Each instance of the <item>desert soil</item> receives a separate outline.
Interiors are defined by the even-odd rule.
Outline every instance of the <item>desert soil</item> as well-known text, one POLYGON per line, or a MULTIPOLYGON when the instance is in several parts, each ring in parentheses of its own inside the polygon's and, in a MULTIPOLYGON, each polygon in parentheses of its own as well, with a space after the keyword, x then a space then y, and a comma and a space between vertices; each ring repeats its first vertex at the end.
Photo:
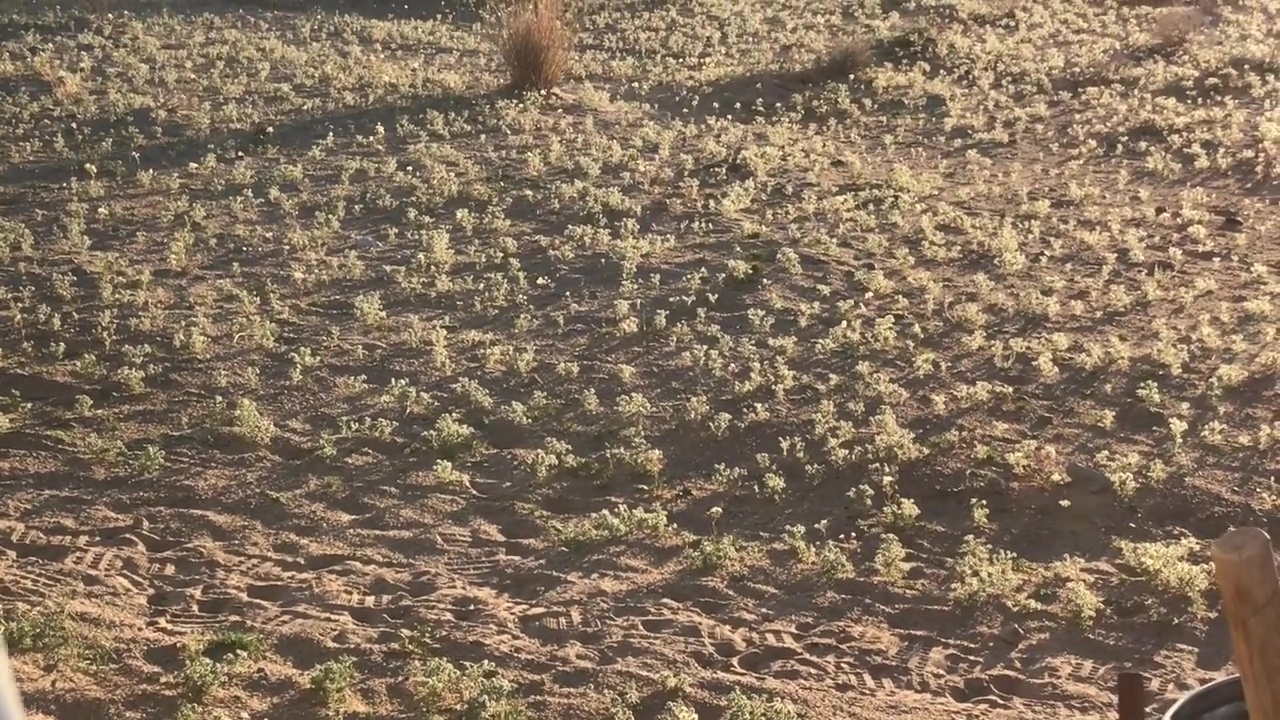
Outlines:
POLYGON ((30 710, 58 720, 237 718, 1078 718, 1110 716, 1117 670, 1146 672, 1158 707, 1231 669, 1205 544, 1234 525, 1273 526, 1280 421, 1275 175, 1280 169, 1280 49, 1273 0, 1194 8, 1078 1, 596 1, 581 13, 574 65, 560 90, 539 99, 502 94, 503 68, 472 11, 432 20, 425 8, 131 3, 102 13, 5 2, 0 30, 0 574, 4 626, 30 710), (822 64, 843 48, 851 65, 822 64))

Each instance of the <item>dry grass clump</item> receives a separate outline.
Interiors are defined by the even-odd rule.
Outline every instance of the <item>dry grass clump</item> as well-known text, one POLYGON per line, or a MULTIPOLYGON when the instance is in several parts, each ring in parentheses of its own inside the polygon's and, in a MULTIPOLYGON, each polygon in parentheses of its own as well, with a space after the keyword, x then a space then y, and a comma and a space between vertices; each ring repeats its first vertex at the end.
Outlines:
POLYGON ((60 102, 70 102, 82 96, 84 92, 84 86, 79 75, 67 71, 51 61, 43 60, 35 64, 36 73, 49 87, 50 94, 60 102))
POLYGON ((497 17, 497 45, 508 76, 509 87, 517 92, 548 91, 557 86, 565 76, 571 60, 574 37, 574 32, 564 0, 514 0, 497 17))
POLYGON ((873 58, 872 43, 864 38, 857 38, 836 47, 818 60, 807 72, 807 80, 814 83, 845 79, 870 66, 873 58))
POLYGON ((1184 45, 1199 31, 1207 26, 1210 21, 1209 15, 1198 7, 1177 7, 1162 11, 1154 20, 1153 33, 1159 46, 1166 48, 1176 48, 1184 45))

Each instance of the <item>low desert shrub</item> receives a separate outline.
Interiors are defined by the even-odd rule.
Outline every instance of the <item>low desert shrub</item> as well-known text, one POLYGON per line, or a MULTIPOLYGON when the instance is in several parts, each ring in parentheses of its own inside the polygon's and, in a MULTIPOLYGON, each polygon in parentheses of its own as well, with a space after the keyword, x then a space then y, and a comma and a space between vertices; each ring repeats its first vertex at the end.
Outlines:
POLYGON ((573 50, 574 32, 565 0, 512 0, 497 16, 496 43, 507 74, 510 88, 519 92, 544 92, 555 88, 564 78, 569 68, 573 50))

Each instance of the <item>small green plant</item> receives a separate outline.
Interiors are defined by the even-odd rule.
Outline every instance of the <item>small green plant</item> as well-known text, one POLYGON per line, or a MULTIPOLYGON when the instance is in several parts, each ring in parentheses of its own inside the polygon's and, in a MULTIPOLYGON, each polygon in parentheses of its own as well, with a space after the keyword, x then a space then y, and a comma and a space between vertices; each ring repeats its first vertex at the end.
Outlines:
POLYGON ((187 646, 184 665, 177 678, 181 693, 180 716, 201 717, 200 708, 204 707, 231 676, 241 670, 249 663, 262 657, 265 650, 264 642, 255 634, 235 629, 226 629, 187 646))
POLYGON ((735 689, 729 697, 723 720, 803 720, 804 716, 790 703, 780 698, 772 698, 762 695, 753 695, 735 689))
POLYGON ((987 531, 991 529, 990 515, 986 500, 973 499, 970 506, 972 523, 975 529, 981 531, 987 531))
POLYGON ((429 658, 418 663, 412 674, 412 686, 421 708, 429 717, 452 718, 459 720, 526 720, 527 714, 519 700, 513 696, 513 686, 498 674, 492 664, 485 662, 477 664, 462 663, 456 664, 441 658, 429 658))
POLYGON ((139 451, 132 454, 131 458, 135 471, 144 476, 153 475, 166 465, 166 455, 164 450, 153 444, 147 444, 139 451))
POLYGON ((75 636, 72 617, 63 605, 55 607, 43 607, 33 610, 22 608, 6 608, 0 616, 3 627, 5 641, 10 651, 15 653, 28 650, 44 652, 57 651, 71 644, 75 636))
POLYGON ((819 546, 817 556, 818 567, 823 575, 829 578, 840 578, 852 576, 854 572, 853 564, 847 552, 830 540, 824 540, 819 546))
POLYGON ((898 582, 905 579, 907 571, 906 558, 906 550, 897 536, 891 533, 885 533, 879 536, 880 544, 875 555, 873 563, 880 576, 892 582, 898 582))
POLYGON ((744 544, 737 537, 730 535, 718 535, 703 538, 692 548, 688 552, 690 566, 699 572, 708 573, 718 573, 733 570, 741 564, 745 550, 744 544))
POLYGON ((441 415, 436 421, 432 429, 424 433, 411 449, 424 448, 430 449, 451 460, 463 457, 476 448, 480 442, 479 433, 472 427, 464 422, 458 413, 451 412, 441 415))
POLYGON ((669 671, 664 671, 659 678, 659 684, 663 692, 678 695, 684 694, 688 689, 690 679, 687 675, 679 672, 669 671))
MULTIPOLYGON (((793 525, 785 528, 783 542, 796 556, 798 564, 802 566, 815 566, 824 576, 833 578, 846 577, 853 574, 853 565, 846 551, 827 538, 816 544, 809 542, 806 538, 806 528, 802 525, 793 525)), ((825 535, 829 523, 824 520, 815 527, 825 535)))
POLYGON ((1059 591, 1057 604, 1061 613, 1079 627, 1088 627, 1092 625, 1103 608, 1102 600, 1085 579, 1074 579, 1066 582, 1059 591))
POLYGON ((432 657, 437 638, 436 630, 425 624, 419 624, 409 629, 401 631, 401 648, 408 655, 411 662, 422 662, 432 657))
POLYGON ((552 524, 552 532, 558 543, 570 546, 577 546, 646 535, 663 535, 671 529, 666 512, 660 508, 648 509, 619 506, 615 509, 605 509, 579 519, 565 523, 552 524))
POLYGON ((234 664, 242 660, 247 660, 251 661, 260 659, 265 653, 266 643, 260 636, 247 631, 235 629, 225 629, 215 634, 205 642, 202 654, 216 661, 234 664))
POLYGON ((1026 580, 1016 555, 1006 550, 998 550, 972 535, 964 537, 959 554, 953 564, 952 570, 954 578, 951 588, 952 597, 961 603, 974 604, 997 600, 1002 600, 1013 605, 1017 605, 1026 580))
POLYGON ((338 718, 345 713, 358 676, 354 659, 348 655, 343 657, 325 662, 313 668, 309 676, 309 687, 319 695, 329 717, 338 718))
POLYGON ((268 444, 275 436, 277 431, 275 425, 260 409, 257 403, 252 399, 243 397, 237 400, 233 406, 221 397, 215 397, 206 410, 206 420, 210 427, 227 429, 246 440, 261 444, 268 444))
POLYGON ((707 516, 711 524, 711 529, 710 534, 713 536, 717 534, 717 526, 718 522, 723 515, 723 508, 719 506, 711 507, 707 512, 707 516))
POLYGON ((0 611, 0 626, 3 630, 4 639, 9 651, 15 654, 30 652, 44 653, 59 659, 98 668, 110 661, 111 654, 104 642, 86 631, 74 618, 65 602, 54 601, 33 608, 25 607, 6 607, 0 611))
POLYGON ((846 495, 853 509, 864 516, 868 516, 875 510, 875 490, 869 484, 863 484, 851 489, 846 495))
POLYGON ((183 702, 196 706, 205 705, 227 677, 227 666, 205 655, 196 654, 188 656, 186 663, 178 678, 183 696, 183 702))
POLYGON ((696 710, 691 706, 678 700, 667 703, 662 712, 659 716, 659 720, 699 720, 699 716, 696 710))
POLYGON ((784 528, 784 544, 795 554, 798 561, 803 564, 808 564, 816 559, 817 553, 805 537, 807 529, 802 525, 792 525, 784 528))
POLYGON ((920 514, 920 510, 914 501, 908 498, 896 497, 887 503, 884 508, 883 521, 886 527, 905 529, 914 525, 920 514))
POLYGON ((1172 596, 1183 600, 1191 613, 1199 613, 1205 610, 1205 595, 1210 586, 1212 578, 1212 568, 1207 562, 1194 562, 1188 558, 1194 553, 1199 553, 1203 544, 1194 538, 1184 538, 1176 541, 1160 542, 1135 542, 1123 539, 1116 540, 1115 544, 1123 562, 1133 567, 1138 577, 1152 588, 1158 597, 1172 596))
POLYGON ((609 720, 635 720, 637 710, 642 699, 642 695, 637 687, 632 683, 628 683, 620 691, 607 693, 607 706, 606 715, 609 720))

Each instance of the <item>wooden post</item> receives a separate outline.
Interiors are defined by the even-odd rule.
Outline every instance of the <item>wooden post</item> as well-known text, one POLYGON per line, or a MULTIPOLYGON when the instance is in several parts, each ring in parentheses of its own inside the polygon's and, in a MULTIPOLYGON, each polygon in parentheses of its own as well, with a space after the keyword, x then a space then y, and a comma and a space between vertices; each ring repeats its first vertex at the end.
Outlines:
POLYGON ((1269 536, 1261 528, 1247 527, 1230 531, 1213 543, 1210 552, 1221 594, 1222 608, 1230 629, 1233 659, 1241 679, 1250 720, 1280 720, 1280 586, 1269 536))
POLYGON ((24 720, 25 714, 20 695, 14 679, 5 644, 2 636, 0 636, 0 720, 24 720))
POLYGON ((1134 672, 1120 672, 1117 677, 1117 688, 1118 720, 1145 720, 1146 706, 1145 679, 1142 674, 1134 672))

